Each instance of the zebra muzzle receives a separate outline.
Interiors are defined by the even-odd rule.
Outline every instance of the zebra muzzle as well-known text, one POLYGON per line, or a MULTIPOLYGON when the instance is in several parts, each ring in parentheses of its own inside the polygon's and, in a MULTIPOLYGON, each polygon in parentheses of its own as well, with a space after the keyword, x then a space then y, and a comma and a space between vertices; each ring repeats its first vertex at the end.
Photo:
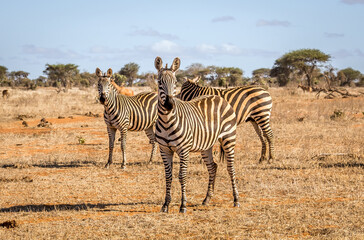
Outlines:
POLYGON ((173 109, 174 103, 173 96, 169 95, 167 95, 166 98, 164 105, 164 107, 167 108, 165 109, 169 111, 173 109))
POLYGON ((102 94, 99 99, 102 104, 104 104, 106 100, 105 96, 103 95, 105 94, 102 94))

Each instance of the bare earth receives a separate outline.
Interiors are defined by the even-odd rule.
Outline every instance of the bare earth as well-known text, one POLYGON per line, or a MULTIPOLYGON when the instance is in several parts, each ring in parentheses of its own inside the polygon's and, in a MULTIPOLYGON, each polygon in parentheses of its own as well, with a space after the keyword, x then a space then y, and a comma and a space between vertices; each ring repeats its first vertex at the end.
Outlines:
MULTIPOLYGON (((215 194, 209 206, 201 206, 207 189, 208 175, 199 153, 192 154, 188 171, 187 195, 189 204, 186 214, 179 214, 180 186, 178 179, 179 160, 175 158, 171 208, 169 214, 159 213, 164 200, 165 187, 164 168, 159 153, 152 164, 148 164, 151 147, 144 132, 129 132, 127 140, 127 169, 120 170, 121 155, 118 141, 114 155, 114 165, 109 169, 104 169, 108 153, 108 141, 106 129, 102 116, 103 108, 96 100, 97 93, 95 89, 81 90, 75 89, 57 94, 54 89, 40 89, 36 91, 10 90, 10 99, 0 99, 0 239, 251 239, 364 239, 364 98, 328 99, 316 99, 314 94, 304 93, 296 89, 269 89, 274 100, 272 120, 272 127, 275 134, 276 161, 271 164, 258 164, 261 146, 251 124, 247 123, 238 127, 238 132, 235 163, 241 207, 234 209, 231 185, 225 163, 219 163, 215 194), (6 227, 6 221, 15 221, 15 225, 6 227), (47 124, 37 126, 43 117, 47 124)), ((132 89, 136 92, 149 89, 132 89)))

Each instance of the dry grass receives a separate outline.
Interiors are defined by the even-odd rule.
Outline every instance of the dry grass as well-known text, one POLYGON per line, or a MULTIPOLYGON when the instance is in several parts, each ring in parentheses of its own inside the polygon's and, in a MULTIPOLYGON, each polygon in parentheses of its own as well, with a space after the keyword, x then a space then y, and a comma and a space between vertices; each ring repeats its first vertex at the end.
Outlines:
POLYGON ((188 174, 188 213, 183 215, 178 213, 180 201, 180 188, 178 180, 178 159, 174 167, 173 198, 169 215, 159 212, 165 196, 164 168, 159 155, 152 164, 147 164, 151 147, 144 132, 128 132, 127 147, 128 166, 126 170, 120 170, 120 148, 116 148, 115 163, 110 169, 102 168, 107 160, 108 143, 105 125, 102 118, 93 116, 102 113, 103 109, 95 100, 96 90, 72 90, 67 93, 56 94, 54 90, 42 89, 35 91, 12 90, 9 100, 0 99, 0 223, 16 220, 15 228, 0 227, 0 239, 204 239, 242 239, 246 238, 261 239, 364 239, 364 183, 363 178, 364 174, 364 98, 354 98, 329 100, 315 99, 314 94, 304 94, 295 89, 270 89, 274 100, 272 124, 275 135, 276 162, 269 164, 258 164, 260 149, 259 140, 249 123, 238 128, 238 142, 236 150, 236 169, 241 202, 241 208, 233 208, 232 191, 225 164, 219 163, 215 194, 210 205, 206 207, 201 205, 207 189, 207 171, 198 154, 192 154, 188 174), (52 124, 47 127, 36 127, 43 116, 52 124), (344 114, 330 118, 338 110, 344 114), (80 137, 86 141, 83 145, 79 143, 80 137), (15 119, 20 115, 25 115, 22 120, 15 119), (27 121, 28 127, 22 125, 23 120, 27 121), (91 116, 84 115, 91 112, 91 116))

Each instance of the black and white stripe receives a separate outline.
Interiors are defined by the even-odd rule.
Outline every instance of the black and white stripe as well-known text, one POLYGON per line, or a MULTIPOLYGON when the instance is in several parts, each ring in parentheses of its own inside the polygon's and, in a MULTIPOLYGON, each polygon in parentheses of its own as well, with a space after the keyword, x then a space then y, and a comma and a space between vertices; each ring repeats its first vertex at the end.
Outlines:
POLYGON ((181 88, 180 96, 183 101, 188 101, 200 96, 207 95, 217 95, 223 97, 233 108, 236 114, 237 124, 238 125, 244 122, 250 121, 259 137, 262 144, 261 156, 259 162, 266 160, 270 163, 274 158, 273 132, 270 125, 270 119, 272 107, 272 99, 269 93, 261 87, 253 86, 248 86, 225 89, 218 89, 210 87, 202 87, 197 84, 199 78, 193 79, 186 79, 181 88), (267 143, 269 148, 269 156, 267 160, 267 143))
POLYGON ((152 151, 150 159, 151 162, 156 151, 155 135, 153 128, 157 118, 157 94, 152 92, 138 94, 134 96, 127 96, 119 94, 112 84, 109 82, 112 75, 112 69, 108 69, 107 74, 102 74, 101 70, 97 67, 96 74, 99 78, 98 83, 98 89, 100 101, 104 106, 105 109, 104 114, 104 119, 106 124, 109 137, 109 156, 107 164, 104 166, 107 168, 111 165, 116 131, 119 130, 121 134, 122 168, 125 168, 126 162, 125 152, 127 131, 145 131, 152 145, 152 151))
POLYGON ((180 209, 182 213, 186 212, 186 178, 188 161, 190 152, 202 152, 203 159, 207 166, 209 174, 209 182, 206 197, 202 203, 207 205, 213 194, 217 165, 213 160, 212 151, 213 146, 219 139, 221 148, 227 160, 227 165, 232 183, 234 202, 234 206, 239 206, 238 197, 238 193, 235 179, 234 160, 234 152, 236 136, 236 119, 235 114, 231 106, 222 98, 218 96, 207 96, 201 97, 189 102, 185 102, 178 99, 174 96, 176 81, 175 72, 179 69, 180 63, 179 59, 175 58, 171 68, 166 67, 162 69, 162 59, 158 56, 155 60, 155 66, 158 71, 158 118, 156 124, 156 139, 159 144, 162 158, 165 166, 166 188, 165 202, 162 208, 162 212, 168 212, 168 207, 171 200, 172 168, 174 151, 180 157, 180 165, 179 180, 181 185, 182 197, 180 209))

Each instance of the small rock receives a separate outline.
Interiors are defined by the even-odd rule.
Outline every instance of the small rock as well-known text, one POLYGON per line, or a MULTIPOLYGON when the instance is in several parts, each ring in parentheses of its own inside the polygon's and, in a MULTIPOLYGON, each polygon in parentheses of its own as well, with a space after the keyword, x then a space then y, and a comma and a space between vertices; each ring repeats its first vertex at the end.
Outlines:
POLYGON ((6 221, 2 223, 0 223, 0 226, 6 228, 13 228, 17 227, 17 224, 15 220, 10 220, 12 221, 6 221))
POLYGON ((24 127, 28 127, 28 123, 25 121, 23 121, 22 124, 24 127))

